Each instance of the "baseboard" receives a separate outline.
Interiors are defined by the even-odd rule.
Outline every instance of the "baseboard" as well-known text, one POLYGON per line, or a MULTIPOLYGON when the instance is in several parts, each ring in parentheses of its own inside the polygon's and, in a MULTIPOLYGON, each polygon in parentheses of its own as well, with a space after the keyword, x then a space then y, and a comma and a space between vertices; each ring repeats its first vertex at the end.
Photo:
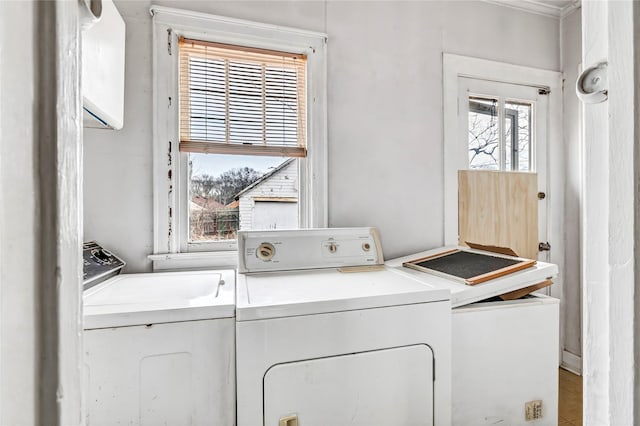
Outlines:
POLYGON ((561 367, 577 375, 581 375, 582 371, 582 362, 581 357, 571 353, 567 351, 562 351, 562 358, 561 367))

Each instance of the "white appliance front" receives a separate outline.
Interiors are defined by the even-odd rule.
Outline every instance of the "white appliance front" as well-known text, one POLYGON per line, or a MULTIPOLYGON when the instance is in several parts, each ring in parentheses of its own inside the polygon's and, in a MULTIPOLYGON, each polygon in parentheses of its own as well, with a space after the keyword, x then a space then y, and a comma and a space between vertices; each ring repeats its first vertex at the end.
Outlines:
POLYGON ((199 271, 189 272, 121 275, 87 290, 84 295, 85 311, 84 347, 85 351, 85 405, 87 409, 86 425, 153 425, 158 424, 181 425, 233 425, 235 421, 235 378, 234 373, 235 351, 235 271, 199 271))
POLYGON ((520 425, 556 425, 558 417, 559 316, 559 300, 544 295, 535 295, 518 300, 478 303, 453 309, 452 326, 452 413, 453 425, 486 425, 497 424, 520 425), (541 401, 540 418, 526 421, 525 404, 533 401, 541 401))
POLYGON ((451 423, 450 353, 450 305, 448 301, 433 302, 257 320, 237 321, 236 329, 237 379, 237 418, 239 426, 291 424, 279 422, 292 416, 304 426, 391 424, 395 426, 414 425, 446 425, 451 423), (429 327, 417 327, 416 324, 429 324, 429 327))
POLYGON ((233 425, 235 416, 235 385, 233 369, 235 355, 234 340, 234 318, 218 319, 87 330, 84 334, 85 360, 85 393, 87 412, 86 424, 91 426, 132 425, 233 425))
POLYGON ((237 382, 238 387, 237 418, 239 426, 270 425, 303 426, 391 424, 396 426, 415 425, 446 425, 451 423, 450 387, 451 323, 449 290, 430 289, 415 279, 398 275, 382 266, 382 251, 374 228, 352 229, 325 229, 267 232, 244 232, 239 235, 240 272, 237 282, 236 326, 237 382))
POLYGON ((418 279, 430 288, 450 289, 452 301, 452 424, 457 425, 481 425, 498 424, 521 425, 557 425, 558 401, 559 330, 559 300, 537 294, 510 301, 498 300, 495 296, 523 288, 555 277, 559 271, 556 265, 540 262, 533 267, 473 286, 401 266, 405 262, 442 252, 447 248, 439 248, 387 261, 389 269, 402 275, 418 279), (541 400, 542 409, 537 412, 538 418, 527 421, 525 404, 541 400))
POLYGON ((284 413, 295 413, 299 418, 301 424, 316 425, 348 424, 359 425, 417 425, 430 423, 424 419, 433 419, 433 387, 434 379, 433 364, 434 360, 431 348, 425 344, 415 345, 285 363, 277 365, 268 370, 264 378, 264 394, 265 424, 277 426, 284 413), (390 411, 389 406, 398 408, 390 411))

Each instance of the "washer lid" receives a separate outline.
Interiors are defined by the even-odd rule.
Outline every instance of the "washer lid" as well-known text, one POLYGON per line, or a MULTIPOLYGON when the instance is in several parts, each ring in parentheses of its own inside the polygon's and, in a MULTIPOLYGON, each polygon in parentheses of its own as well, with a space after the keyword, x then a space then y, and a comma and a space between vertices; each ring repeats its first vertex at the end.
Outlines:
POLYGON ((238 274, 236 317, 238 321, 285 317, 355 310, 449 300, 449 291, 444 289, 430 289, 422 283, 410 277, 404 277, 384 268, 382 270, 363 272, 341 272, 336 269, 330 269, 249 274, 238 274))
MULTIPOLYGON (((448 289, 451 293, 451 300, 453 308, 469 304, 533 285, 548 279, 552 279, 558 275, 558 269, 557 265, 539 261, 532 267, 475 285, 469 285, 450 279, 402 266, 403 263, 442 252, 448 248, 446 247, 426 251, 390 260, 385 263, 387 267, 403 276, 415 278, 432 288, 448 289)), ((459 248, 466 251, 487 254, 493 253, 470 249, 466 247, 447 247, 451 248, 459 248)))
POLYGON ((233 317, 235 310, 235 270, 227 271, 209 271, 133 274, 120 275, 87 290, 83 293, 84 315, 84 329, 114 327, 233 317))

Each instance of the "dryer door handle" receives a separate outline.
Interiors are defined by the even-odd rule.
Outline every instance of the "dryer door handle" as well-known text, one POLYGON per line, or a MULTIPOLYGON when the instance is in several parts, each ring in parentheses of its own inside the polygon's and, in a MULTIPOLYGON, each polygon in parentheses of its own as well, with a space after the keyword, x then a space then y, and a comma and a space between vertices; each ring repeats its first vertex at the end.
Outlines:
POLYGON ((297 415, 291 415, 284 417, 280 418, 279 422, 279 426, 298 426, 298 419, 297 415))

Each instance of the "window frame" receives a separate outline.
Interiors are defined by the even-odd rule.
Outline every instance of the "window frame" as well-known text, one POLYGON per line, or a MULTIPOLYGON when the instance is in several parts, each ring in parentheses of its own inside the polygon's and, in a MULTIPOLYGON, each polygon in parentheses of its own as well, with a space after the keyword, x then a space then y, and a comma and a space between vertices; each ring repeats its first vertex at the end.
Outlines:
POLYGON ((178 37, 183 37, 227 44, 307 54, 307 157, 298 159, 300 227, 327 227, 327 136, 326 103, 326 34, 159 6, 152 6, 149 11, 153 17, 153 126, 154 222, 153 255, 148 257, 154 262, 154 270, 171 268, 173 264, 195 266, 231 266, 237 257, 237 244, 235 240, 203 243, 188 243, 188 153, 179 153, 179 112, 178 37), (201 252, 218 252, 207 261, 201 252))

